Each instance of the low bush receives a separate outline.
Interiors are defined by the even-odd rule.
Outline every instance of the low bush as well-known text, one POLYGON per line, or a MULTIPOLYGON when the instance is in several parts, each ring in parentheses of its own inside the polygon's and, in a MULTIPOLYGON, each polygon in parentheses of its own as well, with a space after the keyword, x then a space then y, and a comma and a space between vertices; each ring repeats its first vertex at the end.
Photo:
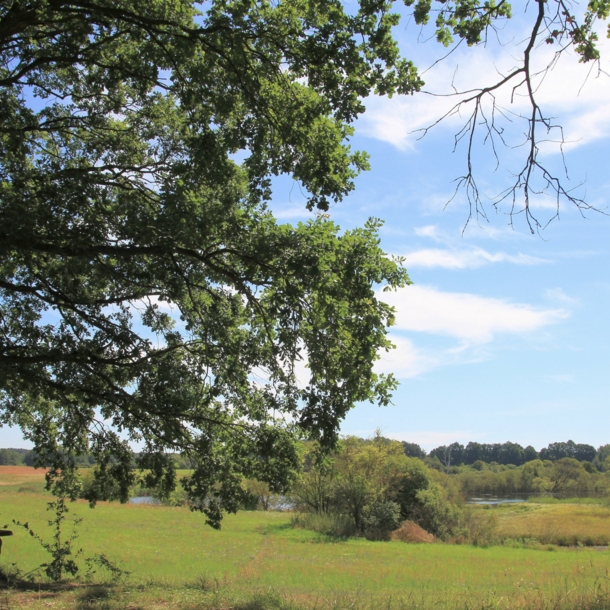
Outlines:
POLYGON ((362 519, 364 536, 371 540, 389 540, 392 532, 398 528, 401 522, 401 508, 397 503, 389 501, 388 502, 378 501, 367 507, 364 515, 362 519))
POLYGON ((466 541, 476 546, 487 546, 493 542, 497 536, 498 518, 495 513, 467 507, 462 512, 462 517, 461 521, 462 527, 462 534, 466 541))
POLYGON ((346 538, 358 535, 359 533, 353 522, 349 517, 338 515, 322 515, 314 513, 297 513, 290 518, 292 526, 310 530, 328 536, 335 538, 346 538))
POLYGON ((410 512, 410 518, 426 530, 442 540, 446 540, 459 533, 460 528, 461 514, 460 507, 448 501, 442 489, 435 485, 431 486, 418 492, 417 495, 417 503, 410 512))

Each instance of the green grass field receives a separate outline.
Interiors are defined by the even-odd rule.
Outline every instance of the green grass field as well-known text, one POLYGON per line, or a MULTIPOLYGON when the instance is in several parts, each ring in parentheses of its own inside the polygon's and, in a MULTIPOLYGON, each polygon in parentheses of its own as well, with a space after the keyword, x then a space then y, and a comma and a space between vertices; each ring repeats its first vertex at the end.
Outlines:
MULTIPOLYGON (((610 608, 610 551, 597 549, 548 547, 552 550, 516 548, 500 545, 481 548, 465 545, 436 544, 418 545, 399 542, 372 542, 361 539, 332 542, 312 532, 291 528, 288 513, 243 512, 226 518, 220 532, 206 526, 204 517, 185 508, 101 503, 93 510, 80 501, 71 505, 72 514, 83 518, 77 546, 84 548, 84 554, 103 553, 133 573, 123 585, 112 587, 80 587, 36 591, 12 590, 0 591, 0 609, 35 608, 136 608, 234 608, 253 609, 294 607, 345 608, 610 608)), ((0 527, 14 520, 28 521, 33 529, 48 538, 46 503, 49 497, 40 491, 40 477, 4 476, 0 466, 0 527)), ((500 511, 499 526, 524 532, 533 514, 539 520, 544 511, 562 510, 561 519, 573 522, 581 519, 608 528, 610 519, 581 513, 603 507, 576 505, 571 514, 568 505, 545 506, 538 510, 500 511)), ((29 534, 10 524, 16 535, 5 539, 0 564, 8 567, 13 561, 23 570, 32 570, 48 558, 29 534)))

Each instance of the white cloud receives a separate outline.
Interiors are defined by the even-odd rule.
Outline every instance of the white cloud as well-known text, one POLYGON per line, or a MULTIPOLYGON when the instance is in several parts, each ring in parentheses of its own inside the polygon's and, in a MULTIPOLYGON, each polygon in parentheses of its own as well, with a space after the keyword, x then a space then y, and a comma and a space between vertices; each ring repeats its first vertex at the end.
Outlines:
POLYGON ((407 268, 419 267, 428 268, 439 267, 449 269, 457 269, 476 268, 487 264, 505 262, 523 265, 532 265, 549 262, 547 260, 524 254, 511 255, 504 252, 491 253, 481 248, 471 248, 459 250, 439 249, 422 249, 405 254, 405 264, 407 268))
POLYGON ((416 98, 396 96, 391 99, 378 97, 371 97, 366 105, 367 111, 359 121, 358 132, 366 136, 386 142, 403 151, 414 150, 418 139, 423 134, 413 133, 418 129, 429 126, 441 117, 449 109, 452 104, 440 104, 435 101, 431 103, 423 93, 416 98))
MULTIPOLYGON (((537 93, 537 98, 542 108, 547 110, 547 115, 557 116, 556 122, 562 125, 566 142, 564 151, 610 136, 610 117, 607 110, 607 100, 610 94, 610 78, 607 73, 610 53, 610 43, 605 32, 600 32, 599 48, 602 55, 602 63, 598 66, 594 63, 583 66, 578 56, 572 53, 566 53, 552 70, 547 73, 537 93), (606 71, 601 72, 599 67, 606 71)), ((553 49, 549 47, 546 52, 540 54, 539 62, 540 66, 551 59, 553 49)), ((547 145, 540 149, 547 153, 559 151, 557 146, 547 145)))
POLYGON ((392 292, 380 293, 378 297, 396 308, 396 329, 437 334, 453 337, 469 344, 481 344, 491 342, 496 335, 504 333, 531 333, 567 317, 570 313, 562 309, 540 309, 524 304, 517 304, 502 300, 465 293, 451 293, 439 291, 431 287, 419 286, 412 286, 392 292))
POLYGON ((428 237, 437 240, 441 240, 441 234, 438 227, 435 225, 428 225, 421 227, 416 227, 414 230, 417 236, 424 237, 428 237))
POLYGON ((411 378, 421 374, 429 370, 436 368, 442 364, 439 355, 429 355, 420 350, 415 347, 412 341, 406 338, 393 334, 391 339, 396 348, 388 352, 382 351, 379 358, 374 367, 376 373, 381 374, 387 374, 392 373, 398 378, 411 378))
POLYGON ((288 220, 291 219, 307 219, 313 217, 314 215, 312 212, 308 211, 304 204, 297 206, 293 206, 281 209, 274 210, 273 214, 275 218, 288 220))
MULTIPOLYGON (((607 104, 599 105, 591 103, 592 108, 584 113, 573 113, 565 123, 566 143, 563 150, 568 150, 587 143, 610 136, 610 115, 608 112, 607 104)), ((608 96, 608 92, 600 92, 600 95, 605 95, 607 100, 608 96)))
MULTIPOLYGON (((424 136, 423 130, 433 125, 446 115, 439 127, 455 130, 464 123, 471 111, 468 106, 464 106, 457 112, 451 113, 452 109, 466 96, 454 96, 453 84, 459 91, 472 90, 496 82, 498 75, 495 67, 503 58, 487 49, 470 49, 465 52, 458 52, 453 57, 442 62, 426 74, 426 82, 425 91, 411 96, 395 96, 391 98, 375 96, 368 98, 366 104, 366 112, 359 121, 358 131, 362 134, 391 144, 402 151, 415 150, 418 140, 424 136)), ((511 68, 514 64, 513 59, 508 56, 511 68)), ((524 106, 524 102, 519 101, 520 106, 524 106)))
POLYGON ((489 344, 504 335, 529 335, 568 317, 570 311, 561 308, 545 309, 508 301, 471 294, 442 292, 431 287, 421 286, 412 286, 392 292, 378 292, 378 297, 395 308, 396 322, 390 331, 390 338, 397 348, 389 352, 382 352, 375 368, 377 373, 392 373, 398 378, 411 378, 443 366, 480 362, 490 357, 489 344), (406 332, 425 333, 447 339, 440 348, 437 341, 433 347, 419 347, 412 338, 405 336, 406 332))
POLYGON ((573 307, 579 304, 580 302, 578 299, 570 296, 565 293, 562 288, 554 288, 546 290, 546 295, 548 299, 557 303, 567 306, 573 307))

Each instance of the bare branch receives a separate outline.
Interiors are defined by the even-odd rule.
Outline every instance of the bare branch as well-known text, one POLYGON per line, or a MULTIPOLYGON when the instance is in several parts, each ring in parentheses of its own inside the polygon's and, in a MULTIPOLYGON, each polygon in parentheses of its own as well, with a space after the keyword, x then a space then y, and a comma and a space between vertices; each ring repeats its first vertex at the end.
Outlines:
MULTIPOLYGON (((509 215, 511 225, 516 214, 523 214, 531 233, 537 232, 558 216, 562 200, 571 203, 583 214, 589 210, 602 211, 575 193, 582 184, 568 188, 556 174, 539 159, 540 145, 553 142, 559 149, 565 173, 565 180, 569 180, 564 154, 565 138, 563 128, 544 112, 537 101, 537 91, 547 74, 557 63, 564 52, 579 43, 579 27, 564 0, 555 0, 556 8, 554 13, 549 13, 549 3, 545 0, 536 0, 536 16, 523 51, 521 64, 490 85, 478 89, 457 90, 452 83, 453 92, 448 94, 424 93, 437 97, 459 97, 459 101, 429 126, 414 131, 424 137, 430 130, 451 117, 460 116, 467 109, 466 120, 454 136, 454 152, 463 141, 466 147, 465 161, 466 172, 455 180, 456 186, 450 201, 463 191, 470 207, 464 229, 473 217, 487 219, 484 199, 477 182, 474 158, 477 136, 482 129, 482 143, 491 146, 497 169, 500 165, 498 144, 510 149, 525 148, 525 158, 520 168, 513 176, 509 186, 496 195, 486 198, 497 210, 504 200, 510 203, 509 215), (541 43, 564 42, 546 66, 536 73, 533 67, 533 54, 541 43), (523 92, 529 106, 528 114, 515 113, 499 105, 496 94, 510 86, 510 103, 523 92), (505 130, 499 123, 500 118, 513 123, 522 119, 526 124, 523 143, 512 147, 507 140, 505 130), (541 195, 554 197, 556 207, 553 216, 543 223, 532 209, 533 198, 541 195)), ((587 47, 578 51, 586 62, 585 52, 594 53, 587 47)))

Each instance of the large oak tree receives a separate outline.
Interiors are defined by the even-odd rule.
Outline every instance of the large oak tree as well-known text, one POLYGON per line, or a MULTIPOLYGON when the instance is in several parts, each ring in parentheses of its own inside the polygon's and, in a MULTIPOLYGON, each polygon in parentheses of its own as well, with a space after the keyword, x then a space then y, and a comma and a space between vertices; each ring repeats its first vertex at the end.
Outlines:
MULTIPOLYGON (((399 21, 387 0, 362 0, 348 10, 339 0, 213 0, 197 4, 187 0, 9 0, 0 4, 0 423, 19 426, 35 444, 39 462, 52 465, 48 480, 64 485, 55 491, 76 494, 75 455, 91 452, 98 462, 91 500, 104 496, 108 484, 118 485, 124 501, 135 475, 129 440, 143 447, 137 465, 150 473, 147 482, 169 493, 176 481, 169 452, 188 454, 196 468, 184 484, 195 504, 217 525, 222 511, 236 509, 244 476, 268 482, 276 492, 284 489, 297 462, 294 438, 304 435, 332 447, 342 418, 357 400, 387 404, 395 381, 372 372, 379 351, 390 347, 386 333, 393 311, 374 296, 377 286, 400 287, 409 281, 404 269, 380 250, 376 220, 357 230, 343 232, 322 213, 352 190, 354 177, 367 166, 366 155, 349 149, 350 123, 364 110, 362 99, 370 94, 414 93, 423 85, 412 63, 400 57, 391 30, 399 21), (321 212, 313 221, 295 226, 279 224, 267 209, 274 175, 290 175, 308 195, 308 208, 321 212), (307 379, 299 379, 294 369, 306 361, 307 379)), ((507 2, 443 1, 437 18, 438 40, 447 44, 453 35, 475 45, 495 19, 510 16, 507 2)), ((416 21, 426 22, 432 3, 420 0, 414 7, 416 21)), ((596 2, 590 14, 608 12, 607 2, 596 2)), ((570 22, 555 37, 568 34, 570 22)))

